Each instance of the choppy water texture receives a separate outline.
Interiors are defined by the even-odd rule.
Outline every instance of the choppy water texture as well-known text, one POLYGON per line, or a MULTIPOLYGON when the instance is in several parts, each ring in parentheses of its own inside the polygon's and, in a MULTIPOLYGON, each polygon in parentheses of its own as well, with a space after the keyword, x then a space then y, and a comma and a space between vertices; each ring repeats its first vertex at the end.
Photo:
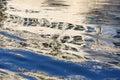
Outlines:
MULTIPOLYGON (((19 70, 19 68, 24 69, 24 71, 29 71, 40 72, 44 72, 50 75, 55 76, 67 77, 71 75, 78 75, 83 76, 88 79, 93 80, 100 80, 108 78, 113 78, 111 79, 119 80, 120 78, 120 70, 114 68, 104 69, 95 69, 90 67, 93 66, 100 66, 104 65, 100 63, 89 62, 85 63, 88 65, 82 64, 77 64, 70 62, 66 62, 52 59, 52 58, 40 55, 37 54, 32 52, 20 50, 10 50, 0 49, 0 67, 1 69, 5 69, 13 72, 22 72, 22 70, 19 70)), ((32 80, 34 78, 30 78, 32 77, 26 75, 26 76, 21 73, 21 74, 19 75, 32 80)))

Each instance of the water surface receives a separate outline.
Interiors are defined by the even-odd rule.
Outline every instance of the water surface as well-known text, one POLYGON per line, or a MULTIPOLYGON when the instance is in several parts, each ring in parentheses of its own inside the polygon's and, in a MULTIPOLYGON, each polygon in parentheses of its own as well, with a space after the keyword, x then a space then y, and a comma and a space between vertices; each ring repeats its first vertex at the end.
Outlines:
MULTIPOLYGON (((73 63, 71 62, 66 62, 58 60, 53 59, 49 57, 37 54, 36 53, 22 50, 11 50, 1 49, 0 47, 0 67, 1 69, 5 69, 13 72, 21 72, 23 71, 22 70, 27 71, 40 72, 46 73, 53 76, 57 76, 66 78, 67 77, 72 75, 76 75, 83 76, 88 79, 93 80, 102 80, 106 78, 112 78, 118 80, 120 79, 119 73, 120 75, 120 70, 118 69, 112 68, 106 69, 108 68, 104 69, 104 68, 102 69, 92 68, 92 66, 103 66, 103 64, 99 63, 91 62, 87 62, 87 65, 73 63), (19 69, 23 69, 21 70, 19 69)), ((23 75, 22 73, 19 75, 23 75)), ((25 79, 26 78, 24 74, 25 79)))

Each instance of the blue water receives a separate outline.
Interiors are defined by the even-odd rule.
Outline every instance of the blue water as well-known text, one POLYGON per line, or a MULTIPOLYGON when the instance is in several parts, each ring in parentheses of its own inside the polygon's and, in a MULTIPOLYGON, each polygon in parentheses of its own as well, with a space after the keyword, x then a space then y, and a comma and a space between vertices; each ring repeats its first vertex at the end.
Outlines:
POLYGON ((22 38, 11 34, 5 33, 7 32, 0 31, 0 34, 10 38, 16 39, 20 41, 24 41, 26 40, 22 38))
MULTIPOLYGON (((29 79, 30 80, 34 80, 36 79, 30 76, 24 75, 23 75, 21 70, 18 70, 18 68, 21 68, 25 70, 26 71, 43 72, 48 74, 49 75, 63 77, 65 78, 71 75, 77 75, 84 76, 84 77, 89 79, 92 80, 102 80, 106 78, 110 78, 118 80, 120 80, 120 70, 118 69, 113 68, 105 69, 98 69, 94 70, 93 68, 89 67, 89 64, 87 65, 78 64, 70 62, 66 62, 58 60, 53 59, 49 57, 37 54, 33 52, 26 51, 20 50, 7 50, 0 48, 0 68, 3 69, 9 70, 13 72, 21 72, 21 74, 20 75, 24 77, 29 79)), ((90 62, 88 63, 93 63, 91 62, 90 62)), ((96 65, 101 65, 99 64, 98 64, 96 65)))

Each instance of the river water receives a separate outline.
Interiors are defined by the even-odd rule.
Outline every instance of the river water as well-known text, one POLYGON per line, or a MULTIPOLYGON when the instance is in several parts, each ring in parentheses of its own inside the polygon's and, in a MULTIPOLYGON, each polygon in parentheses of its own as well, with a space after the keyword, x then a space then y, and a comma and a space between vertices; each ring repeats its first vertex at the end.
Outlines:
MULTIPOLYGON (((104 64, 93 62, 87 62, 83 64, 77 64, 70 62, 66 62, 52 59, 52 58, 40 55, 37 54, 32 52, 20 50, 6 50, 1 48, 0 51, 0 69, 5 69, 14 72, 21 72, 21 74, 20 75, 27 78, 29 80, 35 80, 35 78, 25 75, 23 76, 22 72, 23 71, 18 69, 21 68, 25 70, 26 71, 43 72, 48 74, 49 75, 63 77, 65 78, 72 75, 78 75, 84 77, 84 79, 75 79, 78 80, 120 80, 120 70, 115 68, 103 68, 104 64), (101 68, 93 68, 93 66, 99 67, 103 67, 101 68)), ((11 0, 16 3, 17 5, 14 5, 22 9, 22 6, 27 6, 23 8, 35 9, 39 9, 41 14, 40 13, 41 17, 45 17, 55 21, 62 21, 76 23, 80 24, 82 23, 86 24, 107 25, 119 27, 120 23, 120 1, 118 0, 74 0, 75 1, 71 0, 11 0), (18 4, 22 4, 20 5, 18 5, 18 4), (28 7, 31 6, 33 7, 28 7)), ((2 32, 0 32, 0 34, 9 36, 10 38, 11 36, 12 35, 5 34, 2 32)), ((13 35, 12 38, 14 37, 20 40, 22 39, 13 35)))
POLYGON ((113 0, 115 1, 109 0, 74 0, 76 1, 70 0, 33 0, 35 1, 31 0, 11 0, 17 4, 13 6, 16 6, 20 8, 23 8, 20 6, 25 6, 24 9, 26 8, 30 9, 34 8, 32 9, 38 9, 40 10, 40 14, 39 16, 48 18, 53 19, 55 21, 60 21, 76 23, 81 24, 81 23, 92 24, 100 24, 111 25, 118 26, 120 21, 120 1, 118 0, 113 0), (32 7, 32 8, 30 7, 31 5, 32 7), (20 4, 22 5, 19 5, 20 4))
POLYGON ((74 80, 74 79, 72 79, 75 75, 79 76, 81 78, 76 78, 76 80, 101 80, 108 79, 119 80, 120 78, 119 73, 120 75, 120 71, 119 69, 111 68, 97 68, 97 66, 105 66, 105 64, 98 63, 94 62, 87 62, 82 64, 78 64, 70 62, 66 62, 58 60, 55 60, 49 57, 43 56, 44 55, 39 55, 35 53, 27 51, 19 50, 13 50, 1 49, 0 47, 0 69, 3 69, 8 70, 13 72, 17 72, 20 73, 19 75, 24 77, 29 80, 37 80, 33 78, 34 76, 25 75, 22 73, 24 69, 25 72, 29 71, 36 72, 41 72, 46 73, 53 76, 57 76, 65 78, 71 76, 71 79, 74 80), (92 67, 95 66, 96 66, 96 68, 92 67), (26 76, 28 77, 25 77, 26 76))

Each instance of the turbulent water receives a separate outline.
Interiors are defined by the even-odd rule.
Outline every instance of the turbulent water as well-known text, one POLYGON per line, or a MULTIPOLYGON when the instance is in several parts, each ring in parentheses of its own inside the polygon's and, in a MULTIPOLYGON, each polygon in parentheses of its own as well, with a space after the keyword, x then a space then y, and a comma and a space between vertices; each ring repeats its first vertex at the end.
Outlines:
MULTIPOLYGON (((71 77, 72 80, 116 80, 120 80, 120 69, 112 68, 108 68, 109 65, 107 64, 98 63, 94 62, 89 62, 78 64, 70 62, 66 62, 58 60, 53 59, 49 57, 43 56, 36 53, 31 52, 27 51, 19 50, 9 50, 0 48, 0 69, 3 69, 8 70, 13 72, 17 72, 21 73, 19 75, 24 77, 29 80, 37 80, 32 76, 30 76, 23 74, 21 69, 25 70, 23 71, 40 72, 47 73, 48 75, 55 76, 63 77, 64 78, 71 77), (76 74, 77 76, 78 74, 79 79, 78 78, 74 78, 76 74)), ((36 6, 40 8, 41 9, 40 12, 44 14, 41 15, 41 17, 46 17, 52 20, 64 21, 68 22, 79 23, 92 24, 103 25, 108 26, 117 27, 117 29, 120 29, 120 1, 118 0, 74 0, 12 0, 13 2, 16 1, 16 4, 22 4, 20 5, 13 5, 19 7, 22 5, 26 5, 25 9, 28 6, 33 6, 33 9, 36 9, 36 6)), ((14 35, 12 35, 2 32, 0 32, 0 35, 2 35, 22 41, 24 41, 25 40, 21 38, 14 35)), ((0 74, 5 73, 0 71, 0 74)))

